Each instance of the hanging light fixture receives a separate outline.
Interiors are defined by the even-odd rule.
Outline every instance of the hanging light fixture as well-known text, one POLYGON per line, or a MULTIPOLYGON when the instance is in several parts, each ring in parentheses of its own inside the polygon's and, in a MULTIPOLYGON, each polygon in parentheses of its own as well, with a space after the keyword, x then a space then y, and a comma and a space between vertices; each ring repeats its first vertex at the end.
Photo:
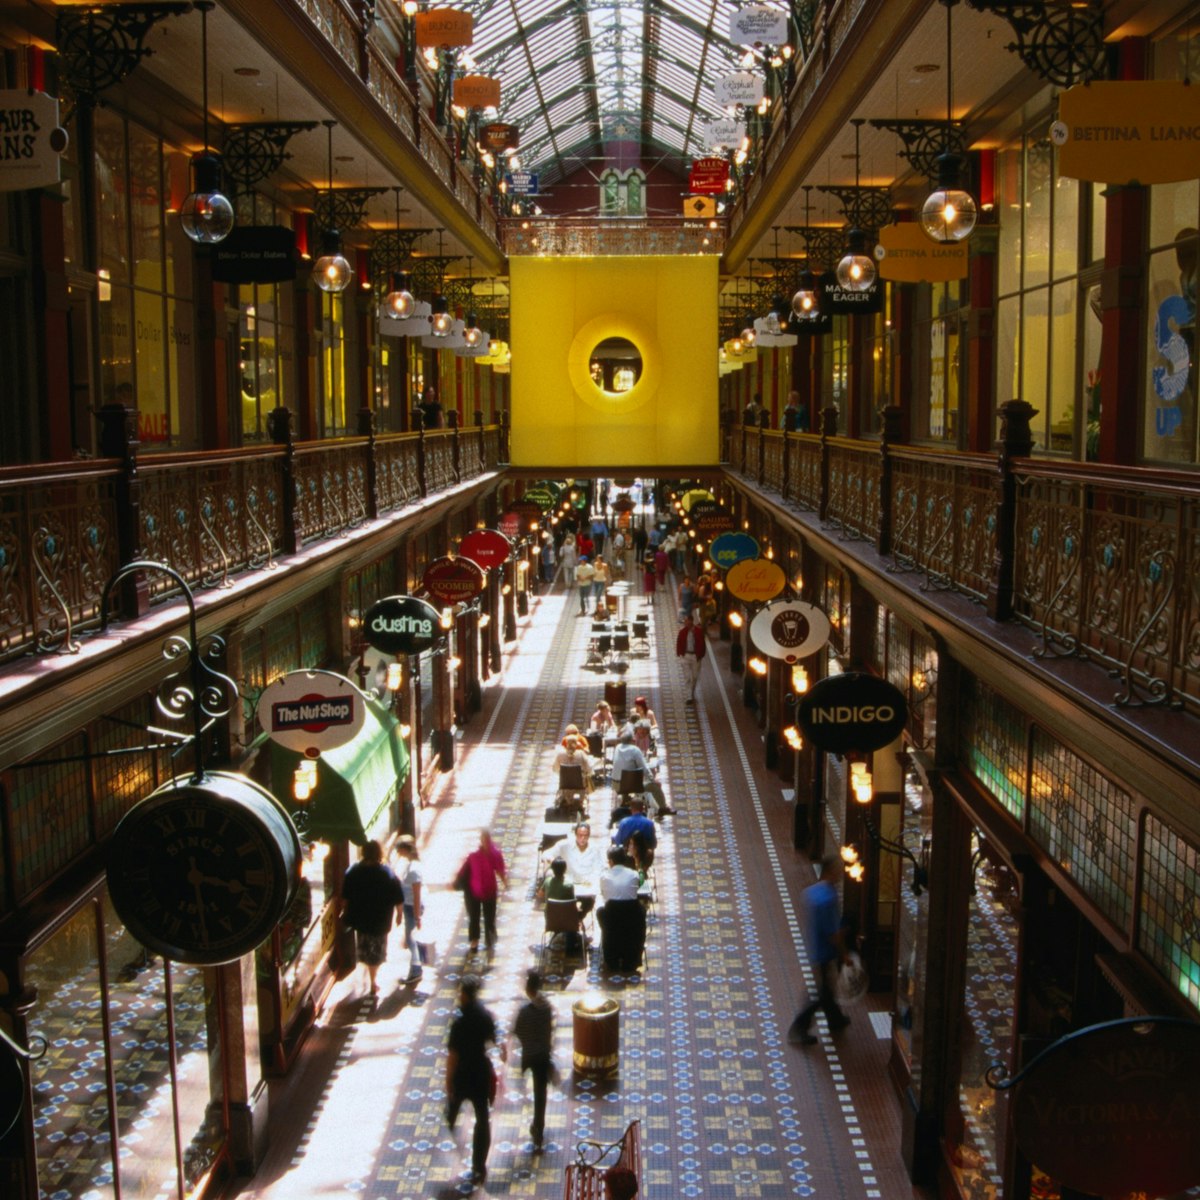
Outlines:
MULTIPOLYGON (((322 231, 322 253, 314 264, 312 275, 315 283, 322 291, 335 294, 340 293, 348 287, 353 277, 353 270, 342 252, 340 231, 335 228, 329 228, 322 231)), ((328 208, 329 219, 333 221, 333 175, 332 132, 335 121, 326 119, 324 123, 328 132, 328 171, 329 175, 328 208)))
POLYGON ((434 297, 431 308, 431 334, 435 337, 448 337, 452 330, 454 319, 449 310, 449 305, 445 296, 439 294, 434 297))
POLYGON ((739 335, 743 343, 744 347, 749 348, 754 346, 757 338, 757 334, 754 323, 755 319, 753 314, 751 313, 746 316, 744 327, 739 335))
MULTIPOLYGON (((798 282, 798 289, 793 296, 791 304, 793 314, 802 320, 815 320, 820 316, 818 295, 814 278, 811 268, 811 243, 806 240, 806 256, 804 268, 800 274, 798 282)), ((811 185, 805 185, 805 218, 806 238, 811 232, 811 185)))
MULTIPOLYGON (((845 256, 837 264, 836 273, 838 285, 846 291, 860 292, 868 290, 875 281, 876 271, 874 260, 867 254, 866 235, 860 228, 853 227, 848 231, 845 256)), ((855 129, 855 183, 857 212, 857 194, 860 184, 860 129, 864 118, 855 118, 851 121, 855 129)))
POLYGON ((207 58, 207 14, 214 6, 214 0, 196 0, 195 5, 201 13, 202 44, 201 48, 203 128, 204 150, 191 161, 194 189, 184 200, 180 209, 180 221, 186 237, 199 244, 213 244, 223 241, 233 228, 235 218, 232 203, 220 190, 222 172, 221 159, 209 149, 207 58))
POLYGON ((483 331, 479 328, 476 313, 469 312, 466 319, 466 326, 463 332, 463 339, 468 347, 476 347, 480 345, 484 337, 483 331))
POLYGON ((922 208, 920 222, 926 234, 935 241, 942 243, 959 242, 971 234, 977 222, 977 208, 974 198, 961 186, 964 163, 962 156, 951 149, 951 134, 953 118, 951 9, 958 0, 941 0, 946 8, 946 43, 947 121, 943 153, 936 160, 938 171, 938 188, 928 196, 922 208))
MULTIPOLYGON (((382 301, 386 314, 394 319, 405 320, 413 315, 415 308, 415 300, 409 289, 410 283, 408 274, 404 272, 392 272, 389 277, 389 290, 382 301)), ((400 244, 400 195, 402 188, 396 186, 395 192, 397 244, 400 244)))

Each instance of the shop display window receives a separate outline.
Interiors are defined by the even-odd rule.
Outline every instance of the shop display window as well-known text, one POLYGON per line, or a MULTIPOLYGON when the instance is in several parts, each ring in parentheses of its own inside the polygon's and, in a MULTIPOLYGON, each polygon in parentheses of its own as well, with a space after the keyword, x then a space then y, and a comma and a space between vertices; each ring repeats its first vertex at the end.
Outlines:
POLYGON ((346 402, 347 379, 346 350, 346 308, 344 294, 322 292, 320 296, 321 319, 318 333, 321 368, 320 423, 320 437, 344 436, 355 431, 347 425, 348 418, 346 402))
POLYGON ((1019 823, 1024 819, 1027 774, 1026 723, 1021 713, 991 689, 973 677, 968 676, 963 680, 959 738, 961 759, 975 777, 1019 823))
POLYGON ((929 440, 957 447, 962 434, 961 403, 965 357, 962 352, 966 311, 963 299, 964 287, 958 282, 947 284, 919 284, 916 289, 914 314, 916 327, 915 368, 917 379, 914 396, 917 400, 913 417, 913 435, 916 440, 929 440))
MULTIPOLYGON (((929 902, 927 894, 917 897, 907 885, 899 888, 899 913, 896 931, 897 957, 895 1000, 892 1029, 894 1042, 909 1073, 909 1084, 914 1094, 919 1094, 923 1051, 922 1004, 926 989, 929 902)), ((932 793, 917 771, 911 770, 905 773, 902 841, 915 851, 932 835, 932 793)))
POLYGON ((1200 1008, 1200 896, 1196 884, 1200 871, 1200 852, 1161 821, 1148 813, 1145 823, 1142 857, 1142 886, 1139 916, 1138 946, 1191 1005, 1200 1008))

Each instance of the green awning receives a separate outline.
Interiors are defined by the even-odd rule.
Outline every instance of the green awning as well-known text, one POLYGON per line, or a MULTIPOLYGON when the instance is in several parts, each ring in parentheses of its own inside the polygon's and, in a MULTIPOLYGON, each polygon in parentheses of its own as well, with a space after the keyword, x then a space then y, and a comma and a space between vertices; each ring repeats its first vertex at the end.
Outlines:
POLYGON ((351 742, 322 754, 317 765, 317 785, 308 804, 298 805, 293 796, 293 775, 302 754, 271 743, 272 792, 292 815, 304 814, 306 836, 330 841, 347 840, 360 845, 373 838, 383 838, 388 831, 388 807, 409 774, 409 753, 399 730, 399 722, 383 707, 368 700, 364 727, 351 742))

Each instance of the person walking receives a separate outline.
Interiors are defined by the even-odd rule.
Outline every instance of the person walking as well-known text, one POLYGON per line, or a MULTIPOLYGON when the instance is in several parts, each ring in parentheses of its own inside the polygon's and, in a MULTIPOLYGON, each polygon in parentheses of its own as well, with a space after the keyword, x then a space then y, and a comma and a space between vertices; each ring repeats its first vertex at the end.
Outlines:
POLYGON ((588 610, 588 600, 592 590, 592 584, 595 572, 593 567, 586 556, 581 556, 575 569, 574 576, 577 587, 580 607, 579 614, 584 616, 588 610))
POLYGON ((848 956, 840 921, 839 900, 836 886, 842 874, 841 857, 831 856, 821 860, 818 881, 803 891, 802 900, 806 923, 805 938, 809 962, 817 981, 817 995, 796 1016, 789 1031, 789 1041, 806 1045, 816 1044, 818 1039, 810 1033, 811 1022, 818 1008, 825 1013, 831 1033, 837 1033, 851 1022, 837 1003, 834 990, 840 965, 848 956))
POLYGON ((358 961, 366 967, 372 998, 378 995, 377 973, 387 954, 387 942, 396 911, 403 903, 403 888, 396 875, 383 861, 382 848, 378 841, 370 840, 362 847, 360 861, 349 868, 343 879, 340 912, 346 926, 355 932, 358 961))
MULTIPOLYGON (((478 1185, 486 1182, 487 1172, 486 1163, 491 1144, 490 1109, 496 1090, 496 1075, 488 1054, 488 1047, 497 1043, 496 1023, 492 1015, 478 1000, 480 984, 478 977, 468 974, 459 981, 459 1010, 450 1027, 446 1065, 447 1123, 452 1132, 463 1103, 469 1101, 473 1107, 475 1119, 472 1143, 471 1182, 478 1185)), ((501 1048, 501 1057, 506 1059, 506 1050, 501 1048)))
POLYGON ((403 895, 403 915, 405 934, 405 944, 410 954, 410 968, 405 983, 414 984, 422 978, 423 968, 415 936, 416 931, 421 928, 423 908, 422 891, 423 880, 417 847, 413 836, 405 834, 398 838, 396 848, 404 865, 399 877, 403 895))
POLYGON ((528 1070, 532 1082, 534 1107, 530 1132, 534 1153, 540 1153, 544 1147, 545 1117, 548 1083, 553 1073, 552 1049, 553 1045, 554 1010, 542 992, 543 978, 537 970, 529 970, 526 977, 525 992, 528 1001, 517 1012, 513 1028, 513 1035, 521 1047, 520 1068, 523 1075, 528 1070))
POLYGON ((594 563, 593 574, 593 586, 594 606, 599 606, 604 600, 611 578, 611 571, 609 565, 603 557, 597 555, 594 563))
POLYGON ((676 655, 684 665, 687 676, 689 693, 685 703, 689 705, 694 704, 696 687, 700 676, 701 665, 707 651, 706 638, 703 628, 695 624, 691 611, 689 611, 683 614, 683 623, 677 636, 676 645, 676 655))
POLYGON ((661 544, 655 552, 655 559, 656 581, 659 588, 665 587, 667 574, 670 567, 670 561, 666 551, 661 544))
POLYGON ((654 551, 648 549, 643 556, 642 562, 643 574, 643 591, 645 595, 650 596, 654 595, 657 575, 657 571, 654 551))
POLYGON ((500 850, 493 842, 489 830, 480 830, 479 847, 470 853, 464 863, 465 877, 464 901, 468 917, 468 930, 471 956, 478 953, 481 917, 482 921, 488 962, 493 962, 496 939, 496 905, 501 886, 507 887, 506 863, 500 850))

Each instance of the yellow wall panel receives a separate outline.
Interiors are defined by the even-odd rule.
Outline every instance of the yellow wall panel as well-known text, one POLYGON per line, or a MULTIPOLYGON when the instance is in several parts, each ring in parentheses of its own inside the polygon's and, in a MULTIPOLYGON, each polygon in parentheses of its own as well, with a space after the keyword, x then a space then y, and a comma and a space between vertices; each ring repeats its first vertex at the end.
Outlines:
POLYGON ((627 257, 623 258, 510 258, 512 374, 511 415, 511 454, 513 465, 554 468, 628 465, 664 467, 715 464, 719 456, 716 346, 718 261, 715 257, 627 257), (606 337, 626 337, 640 349, 643 362, 642 376, 632 390, 617 397, 606 395, 592 382, 588 370, 592 349, 606 337))

